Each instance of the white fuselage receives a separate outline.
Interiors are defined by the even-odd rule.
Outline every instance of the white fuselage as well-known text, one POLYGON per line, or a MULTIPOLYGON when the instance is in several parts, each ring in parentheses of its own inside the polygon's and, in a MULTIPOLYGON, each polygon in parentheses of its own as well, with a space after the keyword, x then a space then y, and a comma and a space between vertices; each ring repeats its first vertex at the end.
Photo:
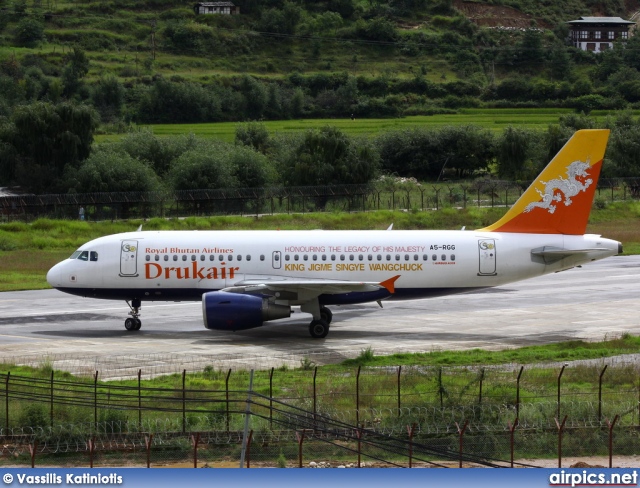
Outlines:
POLYGON ((562 270, 617 254, 620 243, 594 235, 525 234, 470 231, 393 231, 141 231, 98 238, 82 246, 79 257, 63 261, 50 270, 46 278, 52 286, 73 294, 99 298, 155 300, 199 300, 203 293, 226 288, 248 280, 302 279, 323 280, 345 280, 359 282, 382 282, 399 274, 392 298, 400 299, 443 295, 499 285, 562 270), (570 253, 554 260, 535 255, 535 249, 565 249, 570 253), (581 251, 571 255, 570 250, 581 251))

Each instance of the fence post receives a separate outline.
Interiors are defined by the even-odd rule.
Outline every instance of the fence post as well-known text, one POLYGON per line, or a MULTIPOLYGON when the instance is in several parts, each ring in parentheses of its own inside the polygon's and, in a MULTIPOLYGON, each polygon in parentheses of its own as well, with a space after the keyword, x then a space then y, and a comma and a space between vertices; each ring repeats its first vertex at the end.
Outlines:
POLYGON ((356 431, 356 436, 358 441, 357 444, 357 450, 358 458, 357 467, 361 469, 361 450, 363 431, 364 426, 362 424, 356 431))
POLYGON ((565 369, 566 365, 563 365, 557 379, 557 413, 556 417, 560 419, 561 403, 561 378, 565 369))
POLYGON ((250 469, 250 446, 251 446, 253 430, 251 429, 249 433, 248 439, 247 442, 246 461, 246 467, 250 469))
POLYGON ((361 369, 361 366, 359 365, 357 370, 356 379, 356 425, 360 424, 359 423, 359 381, 361 369))
POLYGON ((302 446, 304 441, 305 435, 305 430, 303 429, 301 433, 301 435, 296 429, 295 433, 298 444, 298 452, 299 468, 302 468, 303 466, 302 446))
POLYGON ((599 379, 598 403, 598 420, 601 421, 602 413, 602 384, 603 376, 604 374, 607 369, 607 365, 605 365, 600 374, 599 379))
POLYGON ((482 391, 483 381, 485 373, 485 368, 482 368, 480 373, 479 384, 479 391, 478 404, 481 405, 482 401, 482 391))
POLYGON ((225 383, 226 395, 226 431, 229 432, 230 428, 230 422, 229 401, 229 379, 231 372, 231 368, 230 368, 226 377, 225 383))
POLYGON ((510 432, 510 467, 513 468, 514 466, 514 440, 515 430, 517 426, 519 423, 519 419, 516 415, 516 417, 513 424, 509 423, 508 421, 508 425, 510 432))
POLYGON ((97 387, 98 371, 96 371, 94 377, 94 421, 96 431, 98 428, 98 422, 97 417, 98 419, 97 412, 97 387))
POLYGON ((250 371, 249 386, 247 396, 245 411, 245 416, 243 438, 241 453, 240 464, 240 468, 244 467, 243 466, 247 447, 248 439, 249 424, 251 413, 251 405, 252 401, 253 385, 254 371, 252 368, 250 371))
POLYGON ((93 437, 89 439, 88 443, 89 447, 90 467, 91 468, 93 468, 94 460, 95 444, 95 440, 93 437))
POLYGON ((397 395, 398 413, 399 418, 401 415, 401 374, 402 366, 398 366, 397 381, 397 395))
POLYGON ((149 434, 147 437, 145 434, 145 438, 146 458, 147 468, 150 468, 150 456, 151 446, 153 438, 153 434, 149 434))
POLYGON ((186 385, 186 369, 183 369, 182 378, 182 433, 184 434, 186 431, 186 393, 185 389, 186 385))
POLYGON ((457 428, 459 436, 459 468, 462 468, 463 446, 463 440, 464 434, 468 426, 469 422, 468 420, 465 420, 462 430, 457 422, 455 424, 457 428))
POLYGON ((142 421, 141 412, 142 412, 141 407, 141 369, 139 369, 138 374, 138 430, 141 430, 141 425, 142 421))
POLYGON ((193 446, 194 451, 193 458, 194 464, 193 468, 197 468, 197 464, 198 456, 197 452, 198 448, 198 444, 200 439, 200 434, 199 432, 194 435, 191 435, 191 439, 193 446))
POLYGON ((411 426, 407 425, 407 429, 409 437, 409 468, 412 468, 412 464, 413 442, 413 438, 415 430, 416 424, 417 423, 413 423, 411 426))
POLYGON ((520 382, 522 374, 523 374, 524 366, 521 366, 519 373, 517 377, 517 383, 516 404, 516 418, 519 418, 520 398, 520 382))
POLYGON ((34 442, 29 444, 29 448, 31 463, 31 468, 35 468, 35 458, 37 447, 37 440, 34 440, 34 442))
POLYGON ((562 441, 563 433, 565 425, 567 418, 566 414, 561 424, 559 423, 557 418, 554 418, 556 424, 558 429, 558 467, 561 468, 562 466, 562 441))
POLYGON ((613 445, 613 429, 615 425, 619 418, 619 415, 615 415, 613 422, 609 422, 608 418, 607 420, 607 424, 609 428, 609 446, 608 444, 609 452, 609 468, 612 468, 613 445))
POLYGON ((313 405, 314 427, 314 433, 317 428, 317 398, 316 385, 317 371, 318 367, 316 365, 314 369, 313 380, 313 405))
POLYGON ((8 435, 9 427, 9 390, 10 370, 7 374, 5 381, 5 401, 6 419, 5 417, 6 425, 6 431, 8 435))
POLYGON ((273 386, 272 388, 273 381, 274 367, 272 367, 270 371, 269 380, 269 402, 270 407, 269 409, 270 423, 270 427, 272 430, 273 412, 273 386))
POLYGON ((50 423, 51 427, 53 427, 54 407, 54 372, 52 369, 50 379, 50 423))

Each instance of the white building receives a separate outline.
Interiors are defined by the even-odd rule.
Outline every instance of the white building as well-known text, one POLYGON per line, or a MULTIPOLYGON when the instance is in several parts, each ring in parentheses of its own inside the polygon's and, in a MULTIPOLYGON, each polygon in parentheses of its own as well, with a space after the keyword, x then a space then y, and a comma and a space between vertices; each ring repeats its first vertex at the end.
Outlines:
POLYGON ((619 17, 581 17, 580 19, 567 22, 571 28, 570 39, 573 46, 585 51, 600 52, 613 47, 613 42, 617 40, 624 40, 628 39, 630 26, 635 24, 634 22, 625 20, 619 17))
POLYGON ((240 13, 240 7, 236 7, 232 2, 224 1, 220 2, 199 2, 194 5, 194 10, 196 15, 205 14, 212 14, 235 15, 240 13))

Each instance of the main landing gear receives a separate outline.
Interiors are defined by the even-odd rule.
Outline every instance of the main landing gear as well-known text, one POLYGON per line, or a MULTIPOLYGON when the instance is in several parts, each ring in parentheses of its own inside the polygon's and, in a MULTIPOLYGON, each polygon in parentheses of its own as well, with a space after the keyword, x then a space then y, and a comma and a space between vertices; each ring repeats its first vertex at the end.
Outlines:
POLYGON ((131 304, 129 301, 125 302, 129 305, 130 309, 129 315, 132 317, 126 319, 124 324, 127 331, 135 331, 140 330, 142 324, 139 318, 141 305, 141 300, 136 298, 131 300, 131 304))
POLYGON ((309 326, 309 331, 311 336, 316 339, 321 338, 325 338, 328 334, 330 326, 332 319, 332 312, 326 307, 320 307, 319 312, 320 318, 318 319, 314 318, 311 322, 309 326))

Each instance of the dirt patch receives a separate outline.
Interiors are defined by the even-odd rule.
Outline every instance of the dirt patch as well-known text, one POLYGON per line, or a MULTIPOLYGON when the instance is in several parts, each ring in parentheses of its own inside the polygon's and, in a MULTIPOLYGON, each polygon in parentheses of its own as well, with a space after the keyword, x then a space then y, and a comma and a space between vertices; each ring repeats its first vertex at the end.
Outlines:
POLYGON ((461 0, 454 0, 453 5, 467 17, 479 26, 488 27, 525 28, 531 27, 532 21, 535 20, 538 26, 548 28, 546 24, 531 16, 511 7, 498 5, 492 5, 461 0))

